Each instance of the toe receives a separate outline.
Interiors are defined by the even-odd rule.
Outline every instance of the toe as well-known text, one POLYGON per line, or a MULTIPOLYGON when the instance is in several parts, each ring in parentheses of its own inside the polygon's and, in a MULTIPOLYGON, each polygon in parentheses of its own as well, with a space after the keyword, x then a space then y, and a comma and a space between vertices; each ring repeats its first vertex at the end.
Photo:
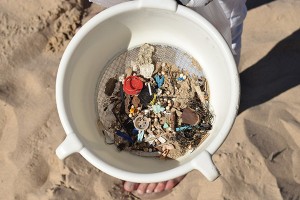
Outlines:
POLYGON ((166 190, 170 190, 175 187, 176 183, 174 179, 172 180, 167 181, 165 188, 166 190))
POLYGON ((165 190, 165 187, 167 182, 165 181, 166 182, 162 182, 158 183, 154 190, 155 193, 161 192, 165 190))
POLYGON ((167 181, 165 188, 166 190, 170 190, 174 188, 185 176, 180 176, 180 177, 167 181))
POLYGON ((145 193, 147 188, 149 184, 147 183, 143 183, 139 184, 139 185, 137 189, 138 194, 144 194, 145 193))
POLYGON ((158 184, 159 183, 150 183, 147 188, 146 191, 146 193, 152 193, 158 184))
POLYGON ((131 192, 137 189, 139 185, 138 183, 129 182, 125 181, 123 186, 126 191, 131 192))

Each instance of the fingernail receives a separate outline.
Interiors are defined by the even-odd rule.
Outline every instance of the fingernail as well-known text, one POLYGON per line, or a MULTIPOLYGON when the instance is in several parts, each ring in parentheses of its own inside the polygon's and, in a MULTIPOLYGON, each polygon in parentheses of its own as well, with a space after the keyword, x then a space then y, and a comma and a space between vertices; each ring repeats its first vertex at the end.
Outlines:
POLYGON ((146 193, 151 193, 151 190, 146 190, 146 193))

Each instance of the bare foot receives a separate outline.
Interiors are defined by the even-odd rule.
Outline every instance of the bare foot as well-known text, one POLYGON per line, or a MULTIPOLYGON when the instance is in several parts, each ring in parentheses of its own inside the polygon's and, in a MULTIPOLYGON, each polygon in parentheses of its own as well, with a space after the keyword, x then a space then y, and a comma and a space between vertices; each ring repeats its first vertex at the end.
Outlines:
POLYGON ((170 190, 174 188, 185 176, 185 175, 174 179, 163 182, 155 183, 134 183, 125 181, 123 185, 124 189, 129 192, 137 191, 138 194, 142 194, 146 193, 148 194, 153 193, 157 193, 162 192, 166 190, 170 190))

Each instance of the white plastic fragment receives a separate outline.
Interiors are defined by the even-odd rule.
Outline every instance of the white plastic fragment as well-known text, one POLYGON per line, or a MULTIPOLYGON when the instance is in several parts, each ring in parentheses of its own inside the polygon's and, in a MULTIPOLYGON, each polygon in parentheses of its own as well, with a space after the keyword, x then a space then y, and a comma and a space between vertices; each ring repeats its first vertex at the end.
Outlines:
POLYGON ((146 84, 148 85, 148 88, 150 96, 152 96, 151 84, 150 83, 146 84))
POLYGON ((159 142, 164 143, 166 143, 166 139, 160 136, 161 137, 157 138, 159 142))
POLYGON ((125 74, 123 74, 118 77, 119 82, 122 82, 123 83, 125 78, 125 74))

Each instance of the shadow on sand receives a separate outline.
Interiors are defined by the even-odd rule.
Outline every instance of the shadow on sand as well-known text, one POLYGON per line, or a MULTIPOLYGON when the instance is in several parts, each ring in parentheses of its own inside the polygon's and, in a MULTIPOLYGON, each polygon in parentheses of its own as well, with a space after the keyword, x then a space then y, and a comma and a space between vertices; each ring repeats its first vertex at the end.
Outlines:
POLYGON ((240 74, 241 88, 241 98, 240 105, 239 114, 247 109, 257 105, 261 104, 294 87, 300 84, 300 28, 292 34, 278 43, 268 54, 252 66, 247 69, 240 74))

